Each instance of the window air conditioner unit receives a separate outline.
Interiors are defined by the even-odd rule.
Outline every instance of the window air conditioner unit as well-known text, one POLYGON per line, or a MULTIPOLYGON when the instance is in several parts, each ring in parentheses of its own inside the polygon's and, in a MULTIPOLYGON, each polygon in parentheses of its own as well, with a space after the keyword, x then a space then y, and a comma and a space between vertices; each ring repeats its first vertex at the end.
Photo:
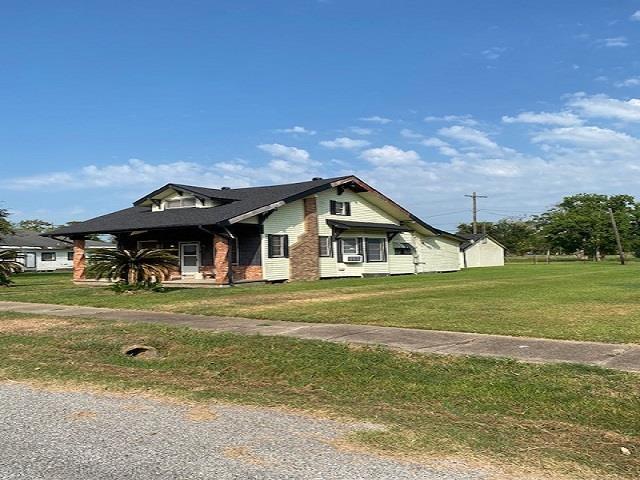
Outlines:
POLYGON ((361 255, 348 255, 343 258, 344 263, 362 263, 363 261, 363 256, 361 255))

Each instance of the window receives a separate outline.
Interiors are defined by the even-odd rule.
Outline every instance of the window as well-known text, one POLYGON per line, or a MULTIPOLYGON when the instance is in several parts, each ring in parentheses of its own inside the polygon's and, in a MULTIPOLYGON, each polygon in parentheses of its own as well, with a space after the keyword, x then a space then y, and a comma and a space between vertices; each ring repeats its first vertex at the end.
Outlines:
POLYGON ((366 252, 366 262, 386 262, 386 242, 384 238, 365 238, 366 252))
POLYGON ((394 243, 394 255, 412 255, 413 251, 412 246, 408 243, 401 242, 399 243, 394 243))
POLYGON ((196 199, 193 197, 186 197, 184 198, 172 200, 165 201, 165 209, 185 208, 190 207, 195 207, 196 203, 196 199))
POLYGON ((288 258, 289 254, 288 249, 288 235, 268 235, 268 258, 288 258))
POLYGON ((330 213, 334 215, 346 216, 350 216, 351 214, 350 202, 343 202, 330 200, 330 213))
POLYGON ((358 243, 357 238, 342 238, 342 251, 343 255, 350 255, 359 254, 358 243))
POLYGON ((69 261, 73 261, 74 254, 73 251, 69 251, 68 253, 67 251, 67 260, 69 261))
POLYGON ((333 257, 332 246, 332 238, 328 236, 319 236, 319 253, 320 257, 333 257))
POLYGON ((138 241, 137 244, 138 249, 154 249, 159 248, 159 242, 156 240, 145 240, 141 241, 138 241))
POLYGON ((41 255, 41 261, 56 261, 56 252, 42 252, 41 255))
POLYGON ((240 264, 239 257, 240 256, 239 241, 238 237, 235 237, 234 239, 230 241, 231 247, 231 251, 232 265, 236 266, 240 264))

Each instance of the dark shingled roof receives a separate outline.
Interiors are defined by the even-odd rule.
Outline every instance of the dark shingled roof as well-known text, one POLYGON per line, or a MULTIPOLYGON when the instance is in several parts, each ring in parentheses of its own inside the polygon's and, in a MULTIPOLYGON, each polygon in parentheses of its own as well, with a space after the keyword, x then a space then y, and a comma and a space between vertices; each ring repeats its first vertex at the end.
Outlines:
MULTIPOLYGON (((227 189, 215 189, 181 184, 169 183, 134 202, 134 206, 58 229, 45 235, 53 236, 64 235, 68 236, 101 233, 111 233, 141 230, 161 229, 197 226, 228 225, 244 215, 251 216, 278 206, 280 202, 287 203, 330 188, 338 182, 345 184, 349 183, 356 188, 370 188, 354 175, 344 176, 296 183, 268 186, 227 189), (188 192, 200 197, 222 200, 222 204, 212 208, 179 208, 153 212, 148 201, 168 188, 188 192)), ((438 229, 429 225, 417 217, 405 211, 411 218, 433 233, 449 237, 461 241, 460 237, 438 229)))
MULTIPOLYGON (((45 249, 67 249, 72 248, 71 244, 60 240, 44 237, 38 232, 26 230, 18 230, 13 234, 9 234, 0 236, 0 246, 5 247, 29 247, 45 249)), ((86 247, 103 247, 114 246, 114 244, 98 241, 86 240, 86 247)))
POLYGON ((346 176, 280 185, 227 189, 214 189, 178 184, 168 184, 135 202, 133 207, 128 208, 55 230, 47 235, 69 235, 95 233, 107 233, 123 231, 183 227, 190 226, 223 224, 233 218, 281 201, 289 201, 329 188, 333 182, 350 178, 352 176, 346 176), (152 212, 151 207, 139 205, 144 201, 167 188, 171 188, 187 191, 210 198, 234 200, 228 203, 211 208, 192 208, 174 209, 152 212))

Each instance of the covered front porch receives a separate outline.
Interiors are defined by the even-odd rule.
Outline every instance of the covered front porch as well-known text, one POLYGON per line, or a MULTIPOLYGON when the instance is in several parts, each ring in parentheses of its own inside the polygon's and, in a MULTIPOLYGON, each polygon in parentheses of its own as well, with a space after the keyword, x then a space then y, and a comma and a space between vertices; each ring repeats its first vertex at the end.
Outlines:
MULTIPOLYGON (((118 250, 133 250, 159 248, 169 250, 177 256, 178 262, 174 270, 165 278, 159 280, 165 284, 175 286, 215 286, 256 281, 261 281, 263 277, 261 248, 262 242, 262 226, 257 224, 240 224, 224 229, 204 226, 117 232, 106 232, 115 235, 118 250)), ((74 281, 86 283, 91 281, 86 270, 85 239, 77 236, 74 240, 74 281)))

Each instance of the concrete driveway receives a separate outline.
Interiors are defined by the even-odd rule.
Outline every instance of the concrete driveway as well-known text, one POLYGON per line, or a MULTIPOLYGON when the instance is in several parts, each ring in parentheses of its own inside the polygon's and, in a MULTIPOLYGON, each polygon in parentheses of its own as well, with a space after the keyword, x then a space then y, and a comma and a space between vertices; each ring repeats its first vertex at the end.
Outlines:
POLYGON ((416 479, 463 480, 488 478, 487 472, 475 471, 450 463, 432 467, 335 448, 332 443, 353 431, 377 427, 364 424, 350 424, 287 413, 278 410, 227 405, 197 406, 165 402, 133 395, 103 395, 75 392, 51 392, 16 383, 0 383, 0 478, 4 480, 146 479, 212 479, 221 480, 280 479, 328 480, 339 479, 386 479, 393 480, 416 479))

